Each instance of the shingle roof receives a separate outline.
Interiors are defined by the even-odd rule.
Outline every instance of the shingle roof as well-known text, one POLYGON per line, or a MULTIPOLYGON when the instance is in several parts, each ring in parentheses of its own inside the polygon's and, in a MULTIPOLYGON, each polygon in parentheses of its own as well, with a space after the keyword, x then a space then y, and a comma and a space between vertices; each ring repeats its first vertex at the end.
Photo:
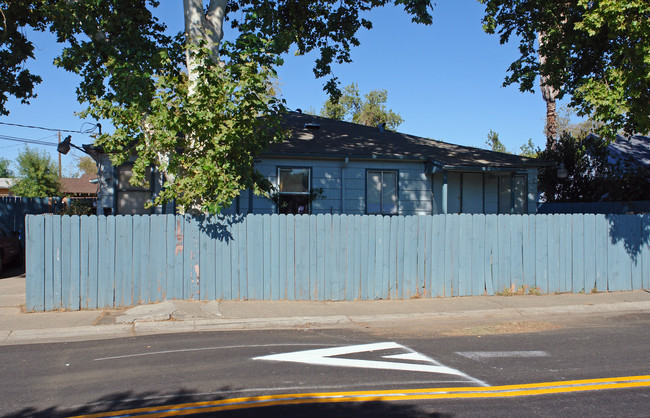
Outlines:
POLYGON ((61 178, 60 180, 61 190, 63 194, 71 194, 96 195, 99 186, 95 183, 91 183, 90 181, 97 178, 97 175, 84 174, 81 178, 61 178))
POLYGON ((613 160, 623 161, 627 159, 643 166, 650 166, 650 137, 638 135, 629 138, 618 136, 616 137, 616 141, 608 146, 608 150, 610 155, 610 161, 613 160))
POLYGON ((536 167, 549 165, 542 161, 525 157, 443 142, 395 132, 381 131, 377 128, 294 112, 289 112, 285 117, 284 125, 290 129, 289 137, 282 143, 271 146, 262 156, 284 157, 339 158, 366 159, 431 161, 436 165, 450 169, 454 167, 484 167, 501 168, 536 167))

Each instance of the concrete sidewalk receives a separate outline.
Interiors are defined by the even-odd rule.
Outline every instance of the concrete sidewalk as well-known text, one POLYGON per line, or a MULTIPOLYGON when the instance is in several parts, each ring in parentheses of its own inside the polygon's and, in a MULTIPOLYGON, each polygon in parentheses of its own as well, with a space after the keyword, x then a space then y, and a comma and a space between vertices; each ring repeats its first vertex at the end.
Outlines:
POLYGON ((410 327, 429 331, 489 322, 540 321, 551 318, 557 321, 589 317, 603 317, 635 313, 650 313, 650 291, 639 291, 608 293, 511 296, 483 296, 428 299, 337 302, 269 301, 221 301, 209 302, 187 301, 169 301, 126 309, 25 313, 25 276, 0 278, 0 345, 46 342, 76 341, 183 332, 237 330, 319 328, 378 328, 385 327, 395 329, 410 327))

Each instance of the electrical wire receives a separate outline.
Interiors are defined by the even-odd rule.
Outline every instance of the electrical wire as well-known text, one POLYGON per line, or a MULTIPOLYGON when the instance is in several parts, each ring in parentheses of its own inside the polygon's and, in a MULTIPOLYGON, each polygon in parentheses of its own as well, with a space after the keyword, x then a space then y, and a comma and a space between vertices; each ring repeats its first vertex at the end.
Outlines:
POLYGON ((56 146, 59 144, 50 142, 32 139, 23 138, 4 135, 0 135, 0 140, 4 140, 18 142, 40 145, 56 146))
MULTIPOLYGON (((50 128, 37 126, 29 125, 18 124, 5 122, 0 122, 3 125, 20 127, 33 129, 37 129, 56 132, 76 133, 80 133, 85 134, 92 132, 99 126, 96 124, 91 128, 82 131, 82 129, 76 131, 63 129, 50 128)), ((92 124, 89 122, 85 122, 82 127, 87 124, 92 124)))

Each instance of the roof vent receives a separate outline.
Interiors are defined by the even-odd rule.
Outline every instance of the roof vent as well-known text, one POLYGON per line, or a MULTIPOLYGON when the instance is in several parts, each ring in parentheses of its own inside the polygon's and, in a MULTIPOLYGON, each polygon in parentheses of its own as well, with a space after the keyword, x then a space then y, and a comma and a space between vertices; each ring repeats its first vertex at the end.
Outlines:
POLYGON ((298 113, 302 114, 302 109, 301 108, 297 108, 296 111, 298 113))
POLYGON ((387 123, 383 122, 379 124, 378 123, 378 128, 380 132, 384 132, 385 130, 386 124, 387 123))
POLYGON ((320 129, 320 125, 315 123, 306 123, 304 126, 305 129, 317 130, 320 129))

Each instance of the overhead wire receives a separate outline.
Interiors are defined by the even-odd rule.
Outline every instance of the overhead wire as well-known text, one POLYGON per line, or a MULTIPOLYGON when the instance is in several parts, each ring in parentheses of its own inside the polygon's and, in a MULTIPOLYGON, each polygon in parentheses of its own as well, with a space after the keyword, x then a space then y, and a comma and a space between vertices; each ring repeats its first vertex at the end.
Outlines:
POLYGON ((31 144, 40 145, 57 146, 58 144, 59 143, 55 143, 44 141, 32 139, 16 137, 4 135, 0 135, 0 140, 5 140, 10 141, 27 143, 31 144))
POLYGON ((74 130, 59 129, 43 127, 31 125, 27 125, 12 123, 4 122, 0 122, 0 124, 4 125, 20 127, 33 129, 37 129, 56 132, 77 133, 82 133, 81 130, 73 131, 74 130))

